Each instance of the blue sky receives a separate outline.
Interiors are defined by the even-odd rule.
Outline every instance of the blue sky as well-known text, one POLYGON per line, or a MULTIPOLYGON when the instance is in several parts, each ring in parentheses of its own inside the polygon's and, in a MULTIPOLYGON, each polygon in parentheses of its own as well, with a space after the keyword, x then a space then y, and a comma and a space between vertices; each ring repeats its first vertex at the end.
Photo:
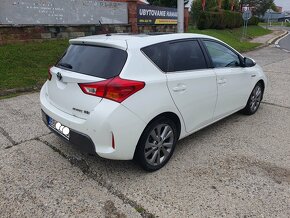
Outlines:
POLYGON ((283 11, 286 10, 290 10, 290 0, 275 0, 276 5, 279 6, 283 7, 283 11))

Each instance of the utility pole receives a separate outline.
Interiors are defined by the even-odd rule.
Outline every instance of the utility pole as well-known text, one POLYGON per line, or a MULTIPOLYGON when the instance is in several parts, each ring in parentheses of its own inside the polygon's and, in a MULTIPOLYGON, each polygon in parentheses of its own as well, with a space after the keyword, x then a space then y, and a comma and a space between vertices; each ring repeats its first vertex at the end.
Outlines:
POLYGON ((177 32, 179 33, 183 33, 184 31, 184 0, 177 0, 177 9, 178 15, 177 28, 177 32))

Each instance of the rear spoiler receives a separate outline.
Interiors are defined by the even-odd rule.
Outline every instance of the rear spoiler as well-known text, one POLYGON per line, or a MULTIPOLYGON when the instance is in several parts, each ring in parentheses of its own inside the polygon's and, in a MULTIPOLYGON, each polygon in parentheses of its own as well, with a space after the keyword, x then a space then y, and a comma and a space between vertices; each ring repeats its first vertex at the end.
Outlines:
POLYGON ((111 40, 104 37, 105 38, 98 38, 94 39, 84 38, 73 39, 69 40, 69 43, 72 44, 92 45, 108 47, 116 48, 124 50, 128 50, 126 49, 128 48, 126 40, 111 40))

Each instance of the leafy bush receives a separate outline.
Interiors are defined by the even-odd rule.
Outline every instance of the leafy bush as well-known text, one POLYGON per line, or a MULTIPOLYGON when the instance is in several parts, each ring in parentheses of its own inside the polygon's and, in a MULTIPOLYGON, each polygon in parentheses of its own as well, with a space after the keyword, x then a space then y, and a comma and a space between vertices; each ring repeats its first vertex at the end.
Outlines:
POLYGON ((220 29, 231 28, 229 29, 241 27, 243 23, 242 16, 241 14, 237 12, 227 11, 220 11, 218 12, 202 12, 199 17, 197 24, 198 29, 220 29))
POLYGON ((230 1, 228 0, 224 0, 223 3, 223 9, 226 10, 230 10, 231 6, 230 5, 230 1))
MULTIPOLYGON (((202 0, 194 0, 191 5, 191 9, 190 14, 192 18, 193 24, 196 25, 201 13, 203 12, 202 5, 202 0)), ((216 0, 206 0, 205 11, 219 11, 216 0)))
POLYGON ((206 14, 205 12, 202 12, 198 18, 197 23, 197 25, 198 29, 202 30, 204 29, 208 29, 209 27, 208 28, 208 23, 206 19, 207 19, 206 14))
POLYGON ((196 0, 192 2, 190 14, 192 19, 192 22, 194 26, 197 25, 197 22, 200 17, 200 15, 202 11, 202 9, 201 0, 196 0))
POLYGON ((249 21, 248 20, 248 25, 259 25, 257 24, 261 21, 260 20, 258 17, 254 16, 253 15, 249 21))

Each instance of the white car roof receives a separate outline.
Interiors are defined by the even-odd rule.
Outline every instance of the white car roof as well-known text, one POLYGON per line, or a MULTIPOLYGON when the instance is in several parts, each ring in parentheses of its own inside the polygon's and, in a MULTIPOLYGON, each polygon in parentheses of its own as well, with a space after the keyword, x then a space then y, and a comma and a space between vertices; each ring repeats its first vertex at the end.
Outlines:
POLYGON ((96 35, 84 37, 82 37, 75 39, 71 39, 70 42, 72 44, 87 44, 107 46, 112 47, 119 48, 124 50, 131 49, 139 49, 146 46, 162 42, 180 39, 193 38, 206 38, 219 40, 215 38, 205 35, 200 34, 182 33, 171 33, 169 34, 152 35, 148 34, 118 34, 96 35))

